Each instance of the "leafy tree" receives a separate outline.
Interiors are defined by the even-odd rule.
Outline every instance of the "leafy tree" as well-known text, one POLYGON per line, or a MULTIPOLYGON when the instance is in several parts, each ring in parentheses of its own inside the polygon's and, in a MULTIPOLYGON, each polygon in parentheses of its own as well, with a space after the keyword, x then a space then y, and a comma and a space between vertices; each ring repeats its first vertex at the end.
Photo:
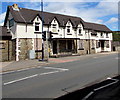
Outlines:
POLYGON ((115 31, 117 32, 113 32, 113 41, 119 41, 120 43, 120 30, 119 32, 115 31))

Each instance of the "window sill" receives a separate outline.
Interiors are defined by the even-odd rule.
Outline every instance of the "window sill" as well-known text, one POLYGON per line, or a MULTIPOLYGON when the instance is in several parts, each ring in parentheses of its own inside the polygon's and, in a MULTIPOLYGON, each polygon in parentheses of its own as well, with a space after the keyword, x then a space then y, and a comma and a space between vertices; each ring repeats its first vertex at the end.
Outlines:
POLYGON ((84 48, 80 48, 77 50, 84 50, 84 48))
POLYGON ((71 33, 67 33, 67 35, 73 35, 71 33))
POLYGON ((78 34, 79 36, 83 36, 83 34, 78 34))
POLYGON ((36 31, 33 33, 37 34, 41 34, 43 32, 36 31))
POLYGON ((59 34, 56 32, 52 32, 52 34, 59 34))

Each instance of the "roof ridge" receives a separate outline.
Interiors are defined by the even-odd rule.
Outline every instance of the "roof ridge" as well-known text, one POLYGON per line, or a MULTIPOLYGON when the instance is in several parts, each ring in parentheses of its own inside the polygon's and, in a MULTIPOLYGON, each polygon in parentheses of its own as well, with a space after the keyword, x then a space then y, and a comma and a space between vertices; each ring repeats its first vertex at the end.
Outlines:
POLYGON ((97 23, 89 22, 83 21, 86 23, 90 24, 94 24, 106 26, 107 25, 97 23))
MULTIPOLYGON (((84 20, 80 17, 69 15, 62 14, 58 13, 54 13, 45 11, 42 12, 52 14, 58 15, 70 17, 77 18, 81 19, 82 21, 84 20)), ((32 11, 41 12, 41 11, 33 9, 25 8, 19 7, 19 9, 31 10, 32 11)), ((13 6, 8 6, 11 7, 13 6)))

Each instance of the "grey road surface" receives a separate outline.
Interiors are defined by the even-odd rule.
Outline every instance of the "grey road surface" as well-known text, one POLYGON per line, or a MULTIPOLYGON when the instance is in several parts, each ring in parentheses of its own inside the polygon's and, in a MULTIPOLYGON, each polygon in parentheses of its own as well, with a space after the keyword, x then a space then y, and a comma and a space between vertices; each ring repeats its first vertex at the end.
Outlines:
POLYGON ((21 71, 5 74, 2 75, 2 80, 3 78, 2 84, 3 84, 2 88, 2 92, 3 98, 55 98, 63 95, 69 92, 71 92, 84 87, 87 85, 93 84, 98 81, 102 80, 110 76, 114 76, 114 75, 118 74, 118 54, 108 54, 110 55, 94 56, 89 56, 84 59, 79 59, 76 61, 63 63, 47 65, 48 66, 43 66, 39 68, 29 69, 30 70, 21 71))

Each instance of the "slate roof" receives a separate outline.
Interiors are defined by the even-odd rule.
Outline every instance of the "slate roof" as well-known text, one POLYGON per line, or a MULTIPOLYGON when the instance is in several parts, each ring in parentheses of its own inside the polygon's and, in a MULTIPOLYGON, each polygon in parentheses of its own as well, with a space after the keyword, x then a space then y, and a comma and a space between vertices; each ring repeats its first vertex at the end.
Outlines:
MULTIPOLYGON (((84 21, 79 17, 70 16, 66 15, 51 13, 47 12, 43 12, 44 18, 44 23, 45 25, 49 25, 51 21, 55 18, 57 19, 60 26, 65 26, 65 25, 68 21, 69 19, 72 23, 73 27, 75 27, 80 23, 82 23, 84 28, 85 29, 89 29, 97 31, 101 31, 110 32, 112 31, 107 27, 104 25, 92 23, 86 22, 84 21)), ((13 10, 12 6, 8 6, 8 11, 6 12, 10 11, 15 21, 21 23, 25 23, 25 22, 29 24, 32 23, 33 23, 34 18, 38 15, 41 19, 41 11, 34 10, 30 9, 23 8, 19 8, 19 11, 17 11, 13 10)), ((6 19, 5 22, 6 24, 6 19)), ((6 18, 7 20, 7 17, 6 18)))
POLYGON ((0 38, 1 36, 4 37, 11 37, 11 34, 9 33, 7 33, 7 27, 1 26, 0 27, 0 38))

